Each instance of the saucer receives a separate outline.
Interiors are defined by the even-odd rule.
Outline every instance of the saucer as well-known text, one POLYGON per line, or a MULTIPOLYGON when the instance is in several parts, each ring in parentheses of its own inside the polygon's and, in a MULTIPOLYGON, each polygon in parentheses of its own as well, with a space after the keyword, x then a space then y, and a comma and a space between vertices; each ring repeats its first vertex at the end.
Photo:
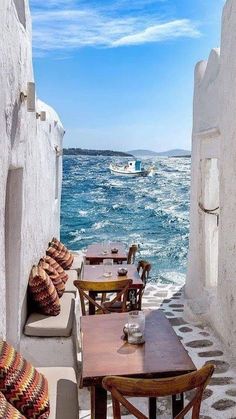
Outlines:
POLYGON ((104 273, 103 276, 107 278, 112 276, 112 272, 106 272, 108 273, 104 273))

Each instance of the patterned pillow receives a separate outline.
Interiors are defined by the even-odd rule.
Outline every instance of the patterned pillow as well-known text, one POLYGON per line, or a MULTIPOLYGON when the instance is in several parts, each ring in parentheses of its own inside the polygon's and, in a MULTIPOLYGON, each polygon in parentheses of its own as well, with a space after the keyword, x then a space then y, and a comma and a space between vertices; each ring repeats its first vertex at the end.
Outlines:
POLYGON ((8 402, 2 393, 0 393, 0 418, 3 419, 26 419, 17 409, 8 402))
POLYGON ((29 363, 10 345, 4 341, 0 341, 0 390, 4 395, 8 402, 13 406, 27 418, 30 419, 45 419, 49 417, 50 411, 48 389, 48 383, 45 377, 41 374, 29 363))
POLYGON ((40 262, 45 262, 49 264, 52 268, 56 270, 63 282, 66 283, 68 279, 68 275, 64 270, 53 258, 49 256, 46 256, 42 258, 41 257, 40 262))
POLYGON ((29 281, 29 292, 39 309, 42 313, 48 315, 57 316, 60 312, 60 301, 56 289, 47 273, 39 266, 33 266, 30 276, 29 281))
POLYGON ((52 240, 49 244, 49 247, 54 247, 59 251, 64 251, 70 253, 67 247, 57 239, 54 236, 52 240))
POLYGON ((69 252, 65 250, 58 250, 53 246, 52 245, 47 249, 46 254, 56 260, 61 267, 66 270, 70 269, 74 259, 74 256, 69 252))
POLYGON ((60 277, 60 276, 56 270, 49 264, 43 261, 40 261, 39 266, 47 273, 56 289, 57 293, 59 297, 60 298, 63 294, 65 290, 65 284, 60 277))

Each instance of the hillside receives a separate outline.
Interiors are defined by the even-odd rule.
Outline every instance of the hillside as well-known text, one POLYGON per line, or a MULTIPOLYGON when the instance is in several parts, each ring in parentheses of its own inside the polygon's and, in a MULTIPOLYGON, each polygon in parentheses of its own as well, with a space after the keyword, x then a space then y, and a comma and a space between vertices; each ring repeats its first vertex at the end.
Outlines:
POLYGON ((145 150, 140 149, 138 150, 132 150, 127 152, 133 155, 141 157, 150 156, 161 156, 165 157, 182 156, 190 156, 192 151, 180 149, 174 149, 163 152, 157 152, 150 150, 145 150))
POLYGON ((63 154, 66 155, 71 155, 98 156, 109 156, 128 157, 133 157, 133 155, 131 154, 118 151, 106 150, 93 150, 89 149, 73 148, 67 148, 63 149, 63 154))

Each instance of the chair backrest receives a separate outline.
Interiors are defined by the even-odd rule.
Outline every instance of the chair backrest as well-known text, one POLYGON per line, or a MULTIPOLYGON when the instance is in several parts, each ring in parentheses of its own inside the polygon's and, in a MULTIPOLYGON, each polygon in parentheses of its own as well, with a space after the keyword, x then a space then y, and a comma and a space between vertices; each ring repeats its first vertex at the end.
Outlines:
POLYGON ((149 262, 144 260, 140 260, 138 263, 137 269, 140 274, 140 270, 141 271, 141 275, 140 275, 143 282, 144 286, 146 286, 147 281, 149 277, 152 266, 149 262))
POLYGON ((126 310, 126 306, 129 286, 133 283, 131 279, 119 279, 121 280, 109 281, 92 281, 78 280, 74 281, 74 286, 78 289, 80 297, 82 314, 83 316, 87 314, 86 311, 86 302, 93 304, 98 313, 106 314, 110 312, 109 310, 117 301, 121 301, 122 303, 121 309, 124 313, 126 310), (91 293, 94 293, 94 295, 101 293, 116 293, 115 297, 110 301, 103 305, 103 299, 101 298, 100 302, 94 298, 91 297, 91 293))
POLYGON ((127 260, 127 264, 134 264, 135 260, 136 252, 137 254, 138 246, 134 244, 130 246, 128 253, 127 260))
POLYGON ((205 366, 201 369, 195 372, 188 374, 171 378, 161 379, 133 379, 118 377, 105 377, 103 380, 103 387, 107 390, 111 392, 113 405, 113 415, 114 419, 121 419, 121 414, 120 405, 122 405, 135 417, 139 419, 148 419, 148 417, 143 414, 134 406, 129 402, 125 396, 132 397, 164 397, 184 393, 191 390, 196 390, 192 399, 176 417, 175 415, 175 419, 183 419, 186 414, 192 409, 192 419, 199 419, 201 403, 204 390, 208 383, 214 371, 214 366, 209 364, 205 366))

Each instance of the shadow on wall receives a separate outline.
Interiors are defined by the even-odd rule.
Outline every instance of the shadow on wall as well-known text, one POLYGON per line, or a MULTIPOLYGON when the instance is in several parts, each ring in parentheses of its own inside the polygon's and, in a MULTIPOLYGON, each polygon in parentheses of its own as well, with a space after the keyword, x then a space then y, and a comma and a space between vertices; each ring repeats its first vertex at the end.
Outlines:
POLYGON ((15 142, 17 130, 18 122, 18 115, 20 107, 20 104, 17 102, 15 102, 13 110, 12 118, 11 131, 11 136, 10 134, 11 140, 11 147, 13 147, 15 142))
POLYGON ((19 322, 20 300, 19 302, 20 290, 21 260, 21 236, 22 214, 23 180, 23 169, 19 168, 20 169, 9 170, 7 184, 5 214, 5 259, 6 281, 6 320, 7 340, 16 347, 18 343, 17 341, 19 322))
POLYGON ((21 24, 26 28, 26 22, 25 5, 25 0, 14 0, 14 2, 18 17, 21 24))

